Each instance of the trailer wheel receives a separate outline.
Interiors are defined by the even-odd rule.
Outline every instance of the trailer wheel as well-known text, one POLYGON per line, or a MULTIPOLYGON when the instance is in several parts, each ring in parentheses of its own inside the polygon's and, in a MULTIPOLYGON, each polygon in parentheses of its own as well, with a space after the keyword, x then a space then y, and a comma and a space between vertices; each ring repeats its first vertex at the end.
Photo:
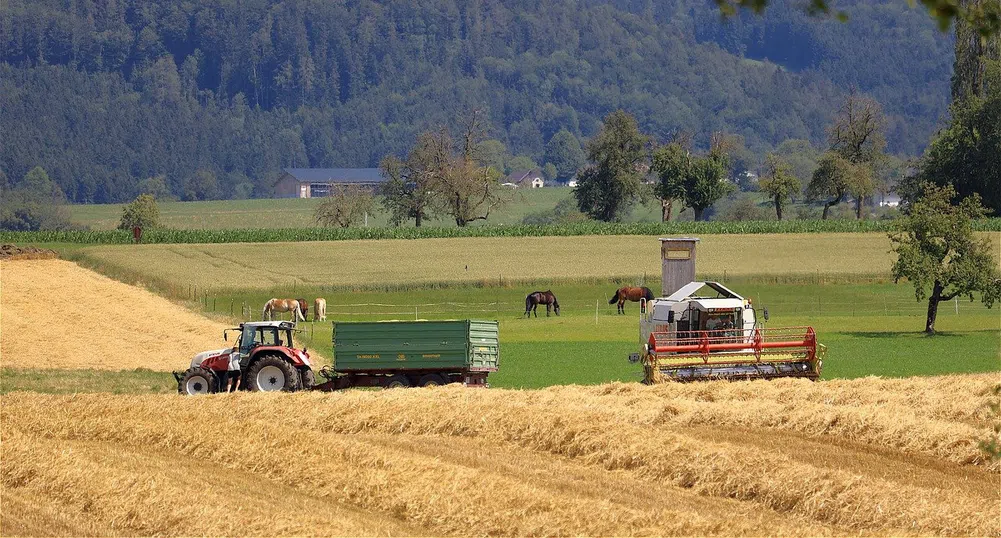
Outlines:
POLYGON ((256 392, 271 392, 275 391, 292 392, 299 389, 300 380, 298 372, 288 361, 277 355, 264 355, 251 366, 247 375, 250 390, 256 392))
POLYGON ((311 390, 315 385, 315 374, 311 368, 305 366, 300 372, 301 385, 302 390, 311 390))
POLYGON ((406 388, 412 386, 409 380, 406 376, 399 374, 390 377, 385 386, 385 388, 389 389, 398 388, 406 388))
POLYGON ((207 369, 198 367, 188 369, 178 383, 178 393, 188 395, 208 394, 217 392, 216 388, 218 382, 214 373, 207 369))
POLYGON ((442 376, 438 374, 426 374, 420 378, 418 384, 420 387, 435 386, 441 386, 447 383, 446 379, 442 376))

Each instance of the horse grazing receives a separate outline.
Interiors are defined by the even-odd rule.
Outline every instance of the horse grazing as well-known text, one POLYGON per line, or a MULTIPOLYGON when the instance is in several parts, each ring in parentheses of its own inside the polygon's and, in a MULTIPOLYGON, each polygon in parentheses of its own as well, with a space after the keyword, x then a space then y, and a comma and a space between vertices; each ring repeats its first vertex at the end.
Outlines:
POLYGON ((530 318, 533 311, 537 318, 537 309, 539 304, 546 304, 546 316, 549 317, 551 310, 555 311, 555 313, 558 317, 560 313, 560 306, 556 297, 549 289, 544 292, 538 291, 530 293, 526 298, 526 306, 525 315, 530 318))
POLYGON ((618 289, 608 304, 613 304, 618 303, 617 312, 624 315, 624 304, 626 300, 637 302, 644 299, 648 301, 654 299, 654 294, 648 287, 634 287, 626 286, 618 289))
POLYGON ((305 298, 296 298, 297 302, 299 303, 300 309, 304 321, 308 317, 309 305, 305 298))
POLYGON ((300 321, 305 321, 299 301, 295 299, 283 299, 271 298, 265 305, 262 314, 262 319, 271 320, 274 313, 292 312, 293 320, 300 321))
POLYGON ((314 321, 326 321, 326 302, 324 298, 316 298, 314 301, 314 321))

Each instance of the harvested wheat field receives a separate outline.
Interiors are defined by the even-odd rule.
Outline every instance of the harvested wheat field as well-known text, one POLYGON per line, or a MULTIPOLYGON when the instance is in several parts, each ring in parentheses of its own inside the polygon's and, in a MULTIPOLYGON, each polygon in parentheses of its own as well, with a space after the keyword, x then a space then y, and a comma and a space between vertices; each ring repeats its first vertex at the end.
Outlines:
POLYGON ((210 320, 143 289, 117 282, 67 261, 52 259, 7 261, 0 262, 0 363, 3 367, 124 369, 145 368, 155 370, 169 370, 184 367, 192 355, 200 351, 222 347, 222 331, 225 325, 210 320))
POLYGON ((617 383, 592 387, 556 387, 540 391, 476 390, 459 387, 332 393, 215 395, 208 397, 10 394, 3 397, 0 421, 3 503, 0 534, 255 535, 853 535, 1000 535, 1001 476, 977 450, 977 441, 988 436, 992 419, 986 408, 996 374, 890 380, 868 379, 815 383, 799 380, 655 386, 617 383))

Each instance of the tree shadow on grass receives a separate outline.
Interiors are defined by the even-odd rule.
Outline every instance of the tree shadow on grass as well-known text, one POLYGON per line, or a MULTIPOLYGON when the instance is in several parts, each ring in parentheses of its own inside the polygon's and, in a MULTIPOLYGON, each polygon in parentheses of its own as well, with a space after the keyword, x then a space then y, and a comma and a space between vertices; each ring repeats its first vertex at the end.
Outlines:
POLYGON ((940 332, 930 335, 926 334, 922 331, 902 332, 880 331, 862 331, 836 332, 836 334, 858 338, 885 339, 890 338, 915 337, 937 338, 942 337, 959 337, 966 336, 972 333, 981 332, 991 332, 993 329, 979 329, 970 331, 958 332, 940 332))

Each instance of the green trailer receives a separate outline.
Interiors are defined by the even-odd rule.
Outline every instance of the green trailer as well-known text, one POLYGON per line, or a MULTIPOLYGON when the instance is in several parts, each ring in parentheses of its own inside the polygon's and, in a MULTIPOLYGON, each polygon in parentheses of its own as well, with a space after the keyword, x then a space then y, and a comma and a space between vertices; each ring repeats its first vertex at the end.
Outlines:
POLYGON ((333 390, 361 386, 401 387, 439 385, 450 383, 462 383, 468 386, 487 387, 487 374, 497 371, 499 363, 499 334, 497 321, 467 320, 435 321, 334 322, 332 335, 334 364, 320 371, 328 381, 317 386, 317 390, 333 390))

